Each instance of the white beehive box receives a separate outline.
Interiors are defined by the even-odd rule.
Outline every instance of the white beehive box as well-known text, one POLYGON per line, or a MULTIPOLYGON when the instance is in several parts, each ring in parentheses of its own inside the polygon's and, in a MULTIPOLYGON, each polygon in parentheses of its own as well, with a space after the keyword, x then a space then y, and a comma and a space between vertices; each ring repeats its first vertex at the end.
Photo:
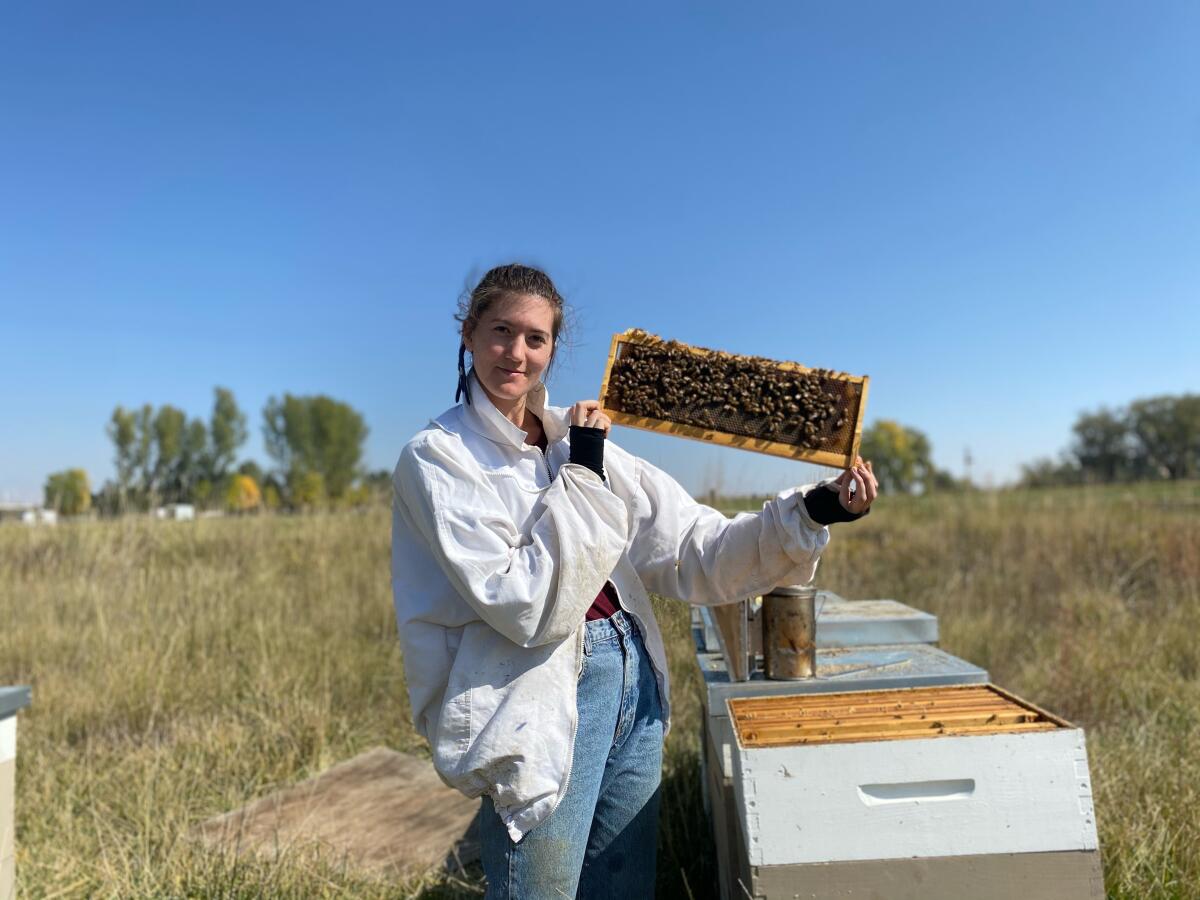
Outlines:
MULTIPOLYGON (((802 681, 769 681, 759 672, 747 681, 731 680, 710 619, 698 613, 694 622, 698 664, 703 678, 702 761, 705 807, 711 819, 718 860, 719 892, 722 900, 742 900, 747 895, 739 880, 748 885, 759 882, 749 872, 732 780, 735 745, 726 702, 729 698, 812 692, 838 692, 946 684, 987 683, 988 672, 927 644, 937 639, 937 618, 893 601, 846 601, 831 592, 821 591, 822 613, 818 615, 818 677, 802 681), (822 638, 822 629, 832 628, 848 646, 830 647, 822 638), (861 646, 882 641, 883 645, 861 646)), ((849 900, 868 894, 879 885, 849 883, 849 900)), ((890 899, 901 896, 887 884, 881 896, 890 899)), ((780 897, 792 898, 794 892, 781 888, 780 897)), ((790 875, 780 877, 785 886, 793 881, 790 875)), ((775 867, 762 867, 762 871, 779 874, 775 867)), ((828 875, 831 867, 825 866, 821 874, 828 875)))
POLYGON ((30 703, 30 689, 26 687, 0 687, 0 900, 11 900, 15 895, 15 848, 14 837, 17 712, 30 703))
POLYGON ((846 647, 870 645, 917 643, 937 644, 938 639, 938 617, 890 599, 847 600, 831 592, 819 591, 817 601, 817 643, 819 647, 846 647))
MULTIPOLYGON (((848 600, 831 591, 819 590, 817 597, 817 642, 819 647, 827 648, 914 643, 937 644, 939 634, 937 617, 891 599, 848 600)), ((697 649, 715 653, 721 652, 720 639, 712 607, 693 607, 693 628, 697 631, 697 649)), ((761 654, 761 641, 755 631, 761 631, 761 623, 750 622, 748 640, 751 649, 761 654)))
POLYGON ((970 891, 957 896, 1021 898, 1102 898, 1095 820, 1083 731, 989 684, 934 688, 730 699, 727 704, 738 750, 733 755, 733 782, 739 829, 742 881, 751 897, 792 896, 786 886, 805 887, 804 897, 855 897, 852 886, 891 897, 951 897, 971 883, 970 891))

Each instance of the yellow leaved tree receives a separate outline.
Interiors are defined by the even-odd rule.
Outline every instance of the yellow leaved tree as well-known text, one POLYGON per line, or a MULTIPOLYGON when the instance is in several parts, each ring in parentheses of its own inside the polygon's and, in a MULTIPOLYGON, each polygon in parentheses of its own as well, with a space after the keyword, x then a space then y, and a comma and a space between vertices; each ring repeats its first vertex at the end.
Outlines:
POLYGON ((261 493, 258 485, 254 479, 248 475, 240 474, 229 479, 225 497, 225 503, 228 510, 236 512, 248 512, 256 510, 261 506, 262 500, 261 493))

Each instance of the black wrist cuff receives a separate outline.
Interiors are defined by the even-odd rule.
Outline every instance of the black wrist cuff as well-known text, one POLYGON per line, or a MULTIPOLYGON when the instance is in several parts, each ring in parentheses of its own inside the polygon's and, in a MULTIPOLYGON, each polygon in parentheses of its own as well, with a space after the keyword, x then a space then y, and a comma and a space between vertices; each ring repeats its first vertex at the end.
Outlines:
POLYGON ((863 513, 852 513, 843 508, 838 498, 838 494, 823 486, 818 486, 804 495, 804 504, 809 517, 818 524, 827 525, 842 522, 854 521, 869 513, 869 508, 863 513))
POLYGON ((585 466, 604 479, 603 464, 605 433, 604 429, 581 426, 571 425, 569 431, 570 452, 569 462, 585 466))

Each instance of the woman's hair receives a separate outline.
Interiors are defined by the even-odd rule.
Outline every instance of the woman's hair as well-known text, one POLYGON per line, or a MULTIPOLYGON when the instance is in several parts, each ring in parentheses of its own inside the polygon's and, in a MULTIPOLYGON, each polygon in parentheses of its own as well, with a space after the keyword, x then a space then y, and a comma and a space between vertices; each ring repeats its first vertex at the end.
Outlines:
MULTIPOLYGON (((560 336, 564 328, 567 312, 565 301, 548 275, 535 267, 514 263, 491 268, 473 288, 461 294, 455 319, 459 322, 462 337, 472 332, 480 320, 496 302, 513 296, 530 295, 541 297, 549 303, 553 313, 551 368, 555 359, 560 336)), ((456 403, 461 393, 466 393, 465 343, 460 342, 458 363, 459 373, 459 384, 456 403)))

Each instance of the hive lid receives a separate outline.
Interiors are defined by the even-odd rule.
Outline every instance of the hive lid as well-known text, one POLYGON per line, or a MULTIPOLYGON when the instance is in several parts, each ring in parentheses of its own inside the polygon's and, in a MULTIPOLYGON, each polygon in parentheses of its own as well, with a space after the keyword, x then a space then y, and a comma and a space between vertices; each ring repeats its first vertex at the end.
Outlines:
POLYGON ((772 681, 757 672, 750 680, 739 682, 730 679, 723 656, 719 653, 700 653, 697 660, 704 683, 706 708, 711 714, 725 716, 724 699, 734 696, 786 695, 804 693, 836 693, 858 690, 877 690, 910 687, 989 682, 988 671, 927 644, 911 643, 879 646, 829 648, 817 647, 817 677, 798 681, 772 681))
POLYGON ((6 718, 31 704, 31 689, 27 686, 8 686, 0 688, 0 719, 6 718))
POLYGON ((746 749, 962 736, 1023 733, 1071 728, 1071 724, 991 684, 982 684, 825 694, 800 694, 728 699, 729 714, 739 745, 746 749))
POLYGON ((831 592, 821 590, 818 603, 817 628, 817 643, 819 647, 844 647, 885 644, 920 643, 936 643, 938 639, 938 621, 936 616, 890 599, 847 600, 831 592))
MULTIPOLYGON (((817 645, 821 649, 916 643, 936 644, 938 637, 938 617, 890 599, 847 600, 830 591, 819 590, 817 600, 817 645)), ((741 681, 748 677, 747 654, 761 654, 761 623, 752 621, 747 632, 744 624, 747 613, 747 605, 743 602, 723 607, 692 607, 697 649, 704 652, 725 654, 725 670, 733 675, 731 680, 741 681), (735 662, 731 664, 730 653, 735 662)))

